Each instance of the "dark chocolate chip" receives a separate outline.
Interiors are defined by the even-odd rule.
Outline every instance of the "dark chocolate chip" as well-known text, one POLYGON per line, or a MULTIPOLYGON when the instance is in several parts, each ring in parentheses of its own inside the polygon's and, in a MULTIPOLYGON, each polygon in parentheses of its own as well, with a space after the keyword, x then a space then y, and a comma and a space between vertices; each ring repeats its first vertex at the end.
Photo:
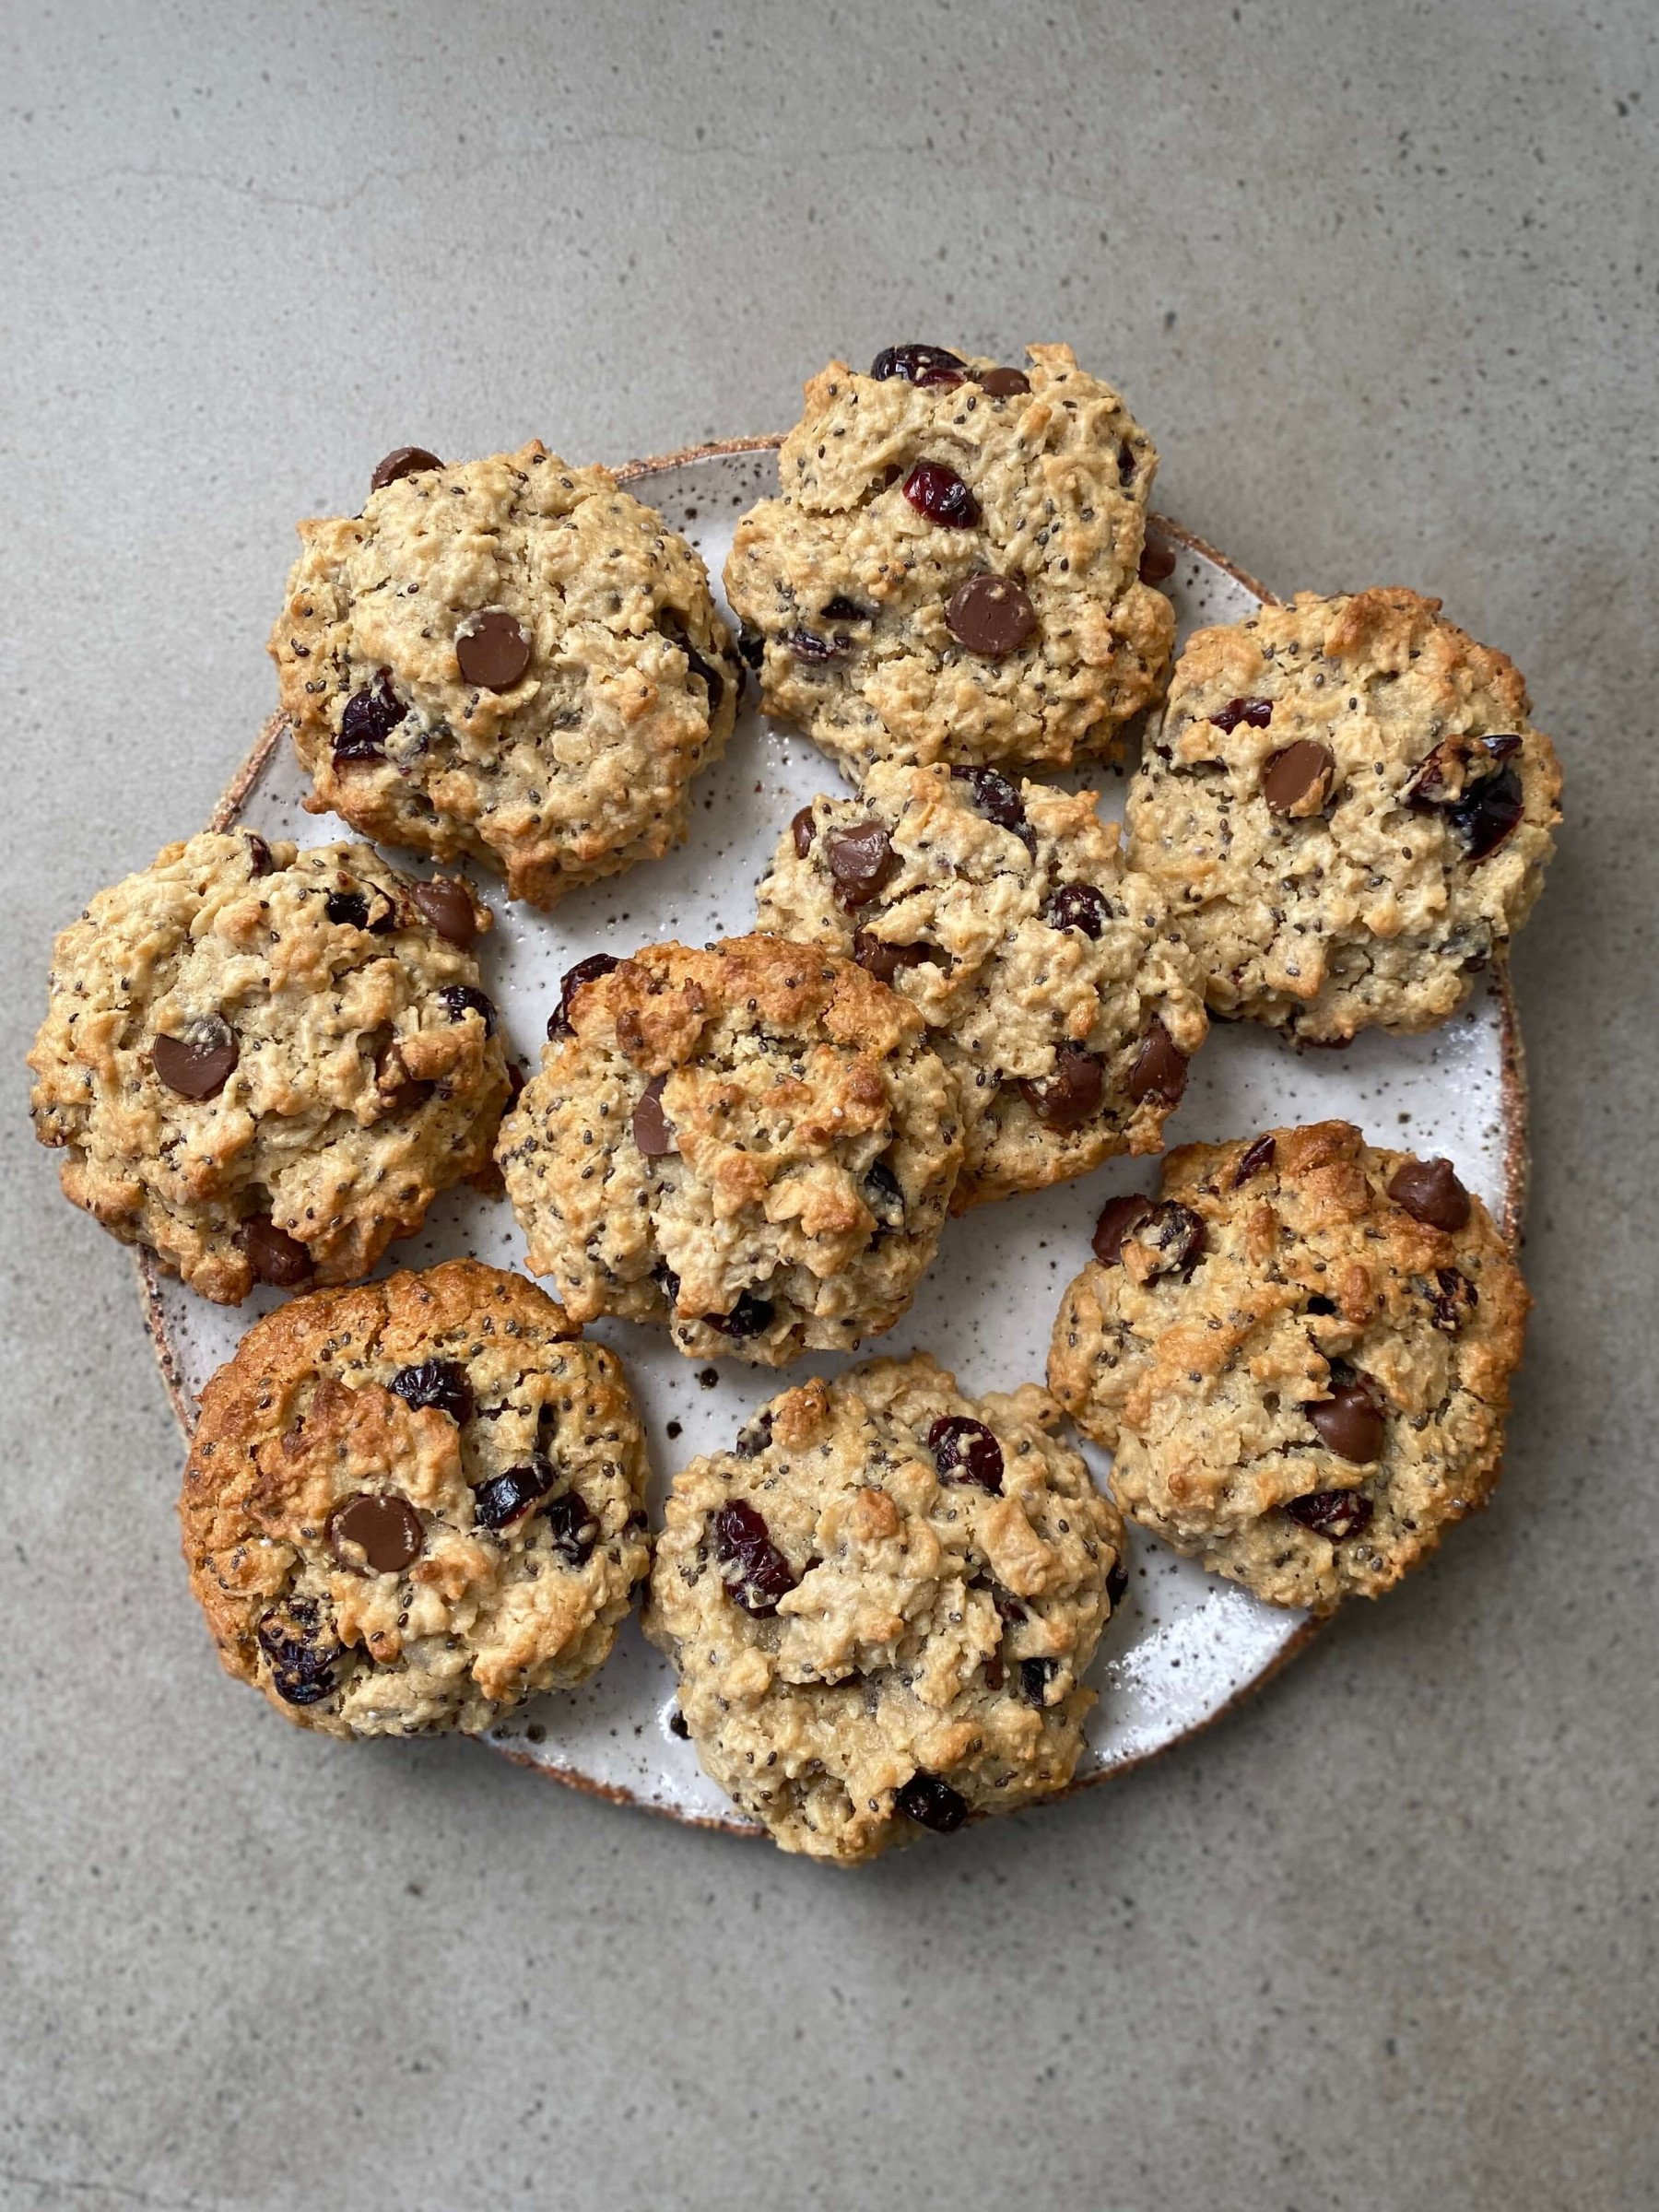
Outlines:
POLYGON ((326 916, 332 924, 367 928, 369 912, 367 900, 361 892, 335 890, 327 895, 325 902, 326 916))
POLYGON ((1473 1211, 1469 1194, 1448 1159, 1439 1157, 1427 1161, 1408 1158, 1396 1169, 1386 1188, 1389 1196, 1419 1222, 1449 1233, 1457 1233, 1466 1226, 1473 1211))
POLYGON ((681 1740, 688 1740, 690 1732, 683 1712, 677 1703, 668 1718, 667 1726, 671 1734, 681 1740))
POLYGON ((265 877, 274 871, 276 864, 269 845, 264 838, 253 832, 245 832, 245 840, 248 849, 251 873, 253 877, 265 877))
POLYGON ((477 1013, 483 1021, 487 1037, 494 1035, 497 1024, 496 1009, 490 998, 478 987, 464 984, 443 986, 438 994, 447 1008, 451 1022, 461 1022, 469 1010, 477 1013))
POLYGON ((722 671, 706 658, 694 644, 677 610, 670 608, 659 611, 656 620, 658 629, 686 655, 690 677, 704 682, 711 714, 717 712, 724 700, 725 678, 722 671))
POLYGON ((1126 1562, 1121 1558, 1115 1558, 1107 1576, 1105 1587, 1109 1605, 1113 1610, 1120 1606, 1127 1593, 1129 1579, 1126 1562))
POLYGON ((440 877, 410 884, 410 900, 440 936, 464 949, 471 947, 477 935, 473 901, 465 887, 458 881, 440 877))
POLYGON ((1386 1434, 1384 1409, 1370 1379, 1338 1362, 1331 1362, 1331 1396, 1303 1407, 1322 1441, 1337 1455, 1356 1464, 1371 1464, 1381 1456, 1386 1434))
POLYGON ((473 1494, 475 1522, 489 1530, 500 1530, 524 1516, 551 1488, 556 1472, 546 1455, 536 1453, 528 1464, 517 1465, 477 1487, 473 1494))
POLYGON ((737 648, 740 657, 748 666, 757 671, 762 667, 765 650, 765 638, 761 632, 746 624, 740 627, 737 642, 737 648))
POLYGON ((980 372, 974 380, 986 394, 994 398, 1006 398, 1028 394, 1030 390, 1030 379, 1025 372, 1012 367, 997 366, 980 372))
POLYGON ((919 1770, 894 1792, 895 1808, 920 1826, 936 1833, 948 1834, 961 1828, 969 1810, 965 1799, 944 1780, 919 1770))
POLYGON ((376 465, 371 476, 371 490, 378 490, 394 482, 417 473, 441 469, 444 464, 430 451, 413 446, 404 446, 393 450, 376 465))
POLYGON ((194 1034, 190 1038, 159 1035, 153 1041, 150 1056, 155 1074, 163 1085, 182 1097, 195 1101, 206 1100, 221 1091, 239 1062, 239 1044, 229 1025, 217 1016, 194 1025, 194 1034))
POLYGON ((1110 900, 1096 886, 1084 883, 1067 883, 1057 888, 1047 900, 1042 918, 1049 926, 1057 930, 1076 928, 1091 940, 1100 940, 1112 914, 1110 900))
POLYGON ((1177 1049, 1160 1019, 1154 1018, 1146 1032, 1129 1074, 1127 1087, 1131 1100, 1137 1103, 1154 1095, 1171 1106, 1178 1104, 1183 1094, 1188 1076, 1188 1061, 1177 1049))
POLYGON ((633 1140, 640 1152, 646 1158, 660 1158, 677 1153, 678 1149, 677 1136, 662 1105, 662 1092, 667 1078, 665 1073, 652 1078, 635 1107, 631 1122, 633 1140))
POLYGON ((865 607, 843 594, 836 594, 819 609, 819 619, 824 621, 865 623, 875 620, 875 610, 865 607))
POLYGON ((908 343, 884 348, 876 356, 869 372, 872 378, 882 382, 897 378, 918 386, 956 384, 965 381, 969 372, 961 359, 945 347, 921 343, 908 343))
POLYGON ((1263 777, 1262 790, 1268 807, 1276 813, 1310 815, 1321 809, 1329 798, 1335 770, 1335 759, 1326 747, 1303 738, 1276 752, 1268 759, 1263 777))
POLYGON ((462 678, 468 684, 498 693, 510 689, 524 677, 531 659, 531 641, 517 619, 503 609, 488 609, 472 617, 456 631, 454 643, 462 678))
POLYGON ((727 1594, 745 1610, 759 1618, 775 1615, 779 1599, 796 1586, 797 1578, 785 1556, 772 1542, 763 1515, 751 1504, 741 1499, 731 1499, 716 1509, 710 1521, 716 1557, 727 1594))
POLYGON ((905 1218, 905 1202, 901 1187, 895 1174, 885 1159, 877 1159, 871 1167, 862 1187, 864 1203, 882 1228, 891 1230, 902 1228, 905 1218))
POLYGON ((591 1555, 600 1532, 598 1521, 580 1493, 570 1489, 550 1500, 542 1512, 550 1532, 553 1547, 567 1565, 581 1566, 591 1555))
POLYGON ((1133 1193, 1113 1197, 1107 1202, 1100 1216, 1091 1240, 1092 1249, 1102 1266, 1121 1265, 1123 1241, 1154 1211, 1155 1201, 1145 1194, 1133 1193))
POLYGON ((362 1571, 348 1547, 362 1553, 367 1571, 378 1574, 398 1574, 419 1556, 424 1545, 424 1530, 419 1516, 406 1499, 395 1494, 363 1491, 335 1506, 327 1517, 326 1531, 329 1545, 339 1563, 353 1571, 362 1571))
POLYGON ((869 903, 899 870, 901 863, 892 848, 888 832, 882 823, 873 818, 825 837, 826 856, 839 902, 844 909, 854 910, 869 903))
POLYGON ((1021 1692, 1028 1702, 1040 1708, 1045 1704, 1047 1687, 1057 1670, 1058 1662, 1051 1657, 1034 1657, 1022 1660, 1019 1664, 1021 1692))
POLYGON ((1128 489, 1135 482, 1137 462, 1134 450, 1128 443, 1120 446, 1118 458, 1121 488, 1128 489))
POLYGON ((1037 629, 1037 617, 1030 596, 1018 578, 983 572, 967 580, 955 592, 946 606, 946 624, 952 636, 969 651, 982 657, 999 659, 1024 646, 1037 629))
POLYGON ((474 1409, 474 1395, 465 1365, 455 1360, 433 1359, 403 1368, 394 1374, 390 1387, 413 1409, 435 1406, 461 1424, 470 1418, 474 1409))
POLYGON ((313 1270, 312 1257, 305 1246, 265 1217, 253 1217, 243 1222, 237 1234, 258 1281, 276 1288, 292 1288, 308 1280, 313 1270))
POLYGON ((924 460, 915 464, 902 482, 903 495, 917 512, 937 525, 957 530, 975 527, 982 520, 980 504, 969 486, 952 470, 941 463, 924 460))
POLYGON ((1233 1184, 1235 1188, 1273 1165, 1277 1156, 1277 1139, 1271 1133, 1254 1139, 1241 1158, 1234 1171, 1233 1184))
POLYGON ((946 1416, 935 1419, 929 1429, 927 1439, 941 1481, 974 1485, 993 1495, 1001 1495, 1006 1456, 999 1440, 984 1423, 967 1416, 946 1416))
POLYGON ((735 1455, 746 1459, 754 1458, 770 1447, 772 1440, 773 1416, 771 1408, 765 1408, 737 1432, 734 1446, 735 1455))
POLYGON ((1011 781, 994 769, 979 766, 956 766, 950 771, 953 780, 968 784, 976 808, 991 821, 1020 837, 1031 848, 1036 840, 1027 818, 1021 795, 1011 781))
POLYGON ((1043 1126, 1062 1132, 1077 1128, 1098 1112, 1106 1088, 1105 1063, 1100 1056, 1069 1042, 1056 1048, 1053 1074, 1045 1079, 1019 1078, 1018 1088, 1043 1126))
POLYGON ((1152 1257, 1144 1279, 1150 1281, 1176 1273, 1188 1279, 1206 1248, 1206 1234, 1204 1222, 1196 1213, 1178 1201, 1165 1200, 1152 1206, 1141 1221, 1120 1233, 1120 1241, 1132 1235, 1135 1243, 1152 1257))
POLYGON ((258 1625, 255 1638, 269 1665, 273 1687, 285 1701, 300 1707, 313 1705, 331 1694, 335 1687, 335 1670, 344 1656, 343 1648, 333 1635, 330 1618, 316 1599, 294 1597, 265 1613, 258 1625))
POLYGON ((1432 1302, 1431 1324, 1437 1330, 1448 1335, 1455 1335, 1478 1305, 1478 1296, 1475 1285, 1456 1268, 1436 1270, 1436 1293, 1432 1302))
POLYGON ((1363 1532, 1369 1525, 1375 1511, 1371 1500, 1358 1491, 1338 1489, 1314 1492, 1288 1502, 1283 1510, 1308 1529, 1337 1545, 1363 1532))
POLYGON ((733 1339, 744 1339, 762 1334, 770 1327, 774 1318, 775 1309, 772 1303, 746 1290, 741 1293, 732 1310, 725 1314, 709 1313, 702 1317, 706 1325, 733 1339))
POLYGON ((1160 586, 1173 574, 1177 565, 1175 550, 1160 538, 1148 535, 1144 543, 1138 568, 1139 581, 1151 586, 1160 586))
POLYGON ((338 733, 332 747, 335 765, 382 759, 386 741, 392 731, 406 719, 409 709, 394 696, 388 668, 382 668, 371 683, 350 695, 344 706, 338 733))
POLYGON ((1272 701, 1257 698, 1234 698, 1207 718, 1213 725, 1226 734, 1231 734, 1241 721, 1251 727, 1261 729, 1269 726, 1272 715, 1272 701))
POLYGON ((797 812, 792 819, 791 830, 794 851, 798 858, 805 859, 811 849, 816 834, 816 825, 813 808, 809 805, 797 812))
POLYGON ((891 985, 900 969, 918 967, 924 964, 948 965, 948 956, 935 947, 920 941, 907 944, 892 943, 861 929, 854 935, 853 956, 858 964, 878 980, 891 985))
POLYGON ((560 999, 547 1026, 547 1033, 549 1040, 571 1035, 572 1031, 571 1018, 576 993, 584 986, 613 971, 621 964, 617 957, 602 953, 590 956, 574 964, 562 977, 560 999))

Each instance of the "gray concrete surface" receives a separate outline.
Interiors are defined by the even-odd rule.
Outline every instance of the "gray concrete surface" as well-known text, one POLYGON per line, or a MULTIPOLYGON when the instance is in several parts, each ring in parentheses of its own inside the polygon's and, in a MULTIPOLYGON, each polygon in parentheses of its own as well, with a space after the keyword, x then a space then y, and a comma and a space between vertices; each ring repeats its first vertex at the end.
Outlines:
POLYGON ((1659 2196, 1655 2130, 1654 900, 1658 16, 1649 1, 958 6, 160 6, 75 4, 6 11, 3 259, 8 1116, 3 1121, 6 1525, 0 1561, 0 2203, 8 2207, 749 2206, 1633 2207, 1659 2196), (1391 1603, 1354 1613, 1259 1702, 1152 1772, 850 1878, 580 1800, 458 1743, 344 1751, 284 1730, 217 1674, 183 1589, 170 1511, 180 1450, 138 1328, 126 1258, 64 1205, 22 1123, 19 1059, 40 1009, 48 935, 90 893, 198 822, 273 696, 262 646, 300 512, 332 510, 394 441, 480 452, 539 432, 579 459, 782 425, 819 361, 912 335, 999 350, 1060 334, 1121 381, 1164 450, 1159 501, 1279 586, 1408 580, 1523 661, 1569 771, 1570 829, 1518 968, 1535 1082, 1536 1183, 1527 1262, 1538 1303, 1501 1503, 1391 1603))

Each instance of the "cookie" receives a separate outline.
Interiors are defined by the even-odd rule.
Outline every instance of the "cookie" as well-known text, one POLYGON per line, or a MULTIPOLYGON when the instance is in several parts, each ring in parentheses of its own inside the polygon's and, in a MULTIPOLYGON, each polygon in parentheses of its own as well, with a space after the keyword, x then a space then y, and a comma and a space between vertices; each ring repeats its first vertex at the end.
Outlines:
POLYGON ((690 778, 723 748, 732 728, 743 673, 694 548, 600 467, 571 468, 535 441, 519 452, 444 468, 429 454, 387 456, 360 516, 309 521, 270 645, 299 753, 315 785, 312 810, 335 812, 364 833, 446 860, 465 854, 505 875, 511 895, 547 907, 572 888, 665 853, 688 833, 690 778))
POLYGON ((1018 1809, 1070 1781, 1095 1693, 1082 1683, 1122 1578, 1123 1524, 1078 1455, 1053 1436, 1059 1408, 1035 1385, 972 1400, 925 1354, 809 1382, 779 1396, 743 1430, 730 1452, 699 1458, 675 1478, 657 1549, 644 1626, 677 1667, 680 1712, 706 1771, 785 1849, 853 1865, 929 1830, 950 1832, 971 1815, 1018 1809))
POLYGON ((1445 1161, 1370 1147, 1353 1126, 1335 1121, 1217 1146, 1183 1146, 1166 1159, 1159 1194, 1116 1197, 1100 1216, 1093 1261, 1066 1290, 1053 1338, 1049 1387, 1084 1432, 1113 1449, 1112 1493, 1127 1516, 1276 1605, 1328 1610, 1347 1594, 1379 1595, 1434 1548, 1446 1526, 1485 1502, 1499 1477, 1510 1379, 1520 1359, 1528 1299, 1512 1255, 1488 1214, 1445 1161))
POLYGON ((502 1126, 497 1154, 535 1272, 547 1277, 579 1322, 605 1313, 666 1324, 688 1358, 730 1356, 777 1366, 809 1349, 845 1349, 890 1326, 904 1311, 935 1247, 960 1162, 963 1143, 956 1083, 927 1043, 922 1017, 853 963, 761 935, 697 950, 669 943, 620 960, 596 955, 569 973, 541 1065, 502 1126))
POLYGON ((203 835, 165 848, 153 865, 99 894, 55 944, 48 1013, 30 1054, 34 1126, 41 1142, 67 1151, 60 1174, 67 1196, 206 1298, 233 1305, 259 1280, 285 1287, 350 1280, 370 1271, 391 1241, 418 1229, 435 1193, 485 1168, 510 1085, 496 1017, 469 946, 490 921, 460 883, 411 883, 365 844, 338 843, 305 850, 243 832, 203 835))
POLYGON ((1115 389, 1080 371, 1065 346, 1029 347, 1026 372, 912 345, 888 349, 865 376, 834 360, 806 387, 805 415, 782 446, 780 497, 761 501, 740 521, 725 571, 726 593, 744 627, 743 652, 760 670, 764 712, 798 725, 856 777, 877 760, 1054 763, 1110 756, 1122 724, 1154 699, 1168 664, 1174 622, 1169 601, 1139 578, 1156 451, 1115 389))
POLYGON ((1084 1173, 1118 1152, 1155 1152, 1207 1025, 1187 947, 1169 927, 1162 896, 1147 878, 1127 874, 1118 853, 1118 829, 1099 819, 1093 793, 1072 794, 1028 780, 1018 788, 994 769, 877 764, 854 799, 818 798, 794 818, 758 893, 760 928, 852 957, 923 1013, 940 1054, 959 1077, 966 1124, 966 1157, 953 1210, 1084 1173))
POLYGON ((606 1348, 580 1341, 580 1330, 547 1295, 523 1278, 464 1259, 369 1285, 299 1297, 257 1323, 205 1389, 180 1503, 185 1561, 227 1672, 255 1686, 292 1721, 339 1736, 405 1735, 449 1728, 478 1731, 532 1693, 578 1684, 603 1664, 650 1560, 643 1502, 647 1462, 640 1420, 619 1361, 606 1348))
POLYGON ((1442 1022, 1471 992, 1474 978, 1528 916, 1552 849, 1561 781, 1551 742, 1529 724, 1526 688, 1511 662, 1440 617, 1440 602, 1395 588, 1330 598, 1308 595, 1193 636, 1178 660, 1159 728, 1150 734, 1128 797, 1129 864, 1159 882, 1199 960, 1212 1011, 1263 1022, 1309 1042, 1341 1043, 1367 1026, 1415 1032, 1442 1022))

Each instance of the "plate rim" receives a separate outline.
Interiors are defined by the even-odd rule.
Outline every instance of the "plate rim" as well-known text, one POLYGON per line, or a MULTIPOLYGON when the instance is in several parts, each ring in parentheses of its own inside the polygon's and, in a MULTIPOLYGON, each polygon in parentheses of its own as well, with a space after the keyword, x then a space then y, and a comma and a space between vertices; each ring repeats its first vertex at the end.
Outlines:
MULTIPOLYGON (((1521 1243, 1530 1178, 1530 1105, 1524 1044, 1505 952, 1493 957, 1491 971, 1500 1005, 1500 1089, 1503 1116, 1501 1231, 1512 1251, 1521 1243)), ((1335 1615, 1308 1617, 1252 1677, 1206 1714, 1161 1745, 1075 1779, 1030 1809, 1058 1802, 1135 1772, 1212 1729, 1262 1692, 1326 1627, 1335 1615)), ((542 1760, 512 1745, 478 1737, 479 1744, 515 1766, 592 1797, 634 1808, 681 1826, 756 1841, 766 1832, 754 1823, 691 1812, 641 1794, 623 1784, 604 1783, 576 1769, 542 1760)), ((193 1435, 195 1417, 161 1305, 160 1275, 149 1252, 138 1246, 132 1255, 144 1325, 170 1406, 187 1447, 193 1435)), ((232 828, 288 729, 288 717, 280 710, 268 717, 216 802, 205 828, 211 832, 232 828)), ((631 484, 701 461, 779 450, 786 432, 712 441, 628 461, 611 471, 619 484, 631 484)), ((1147 514, 1162 534, 1216 566, 1265 605, 1281 605, 1278 595, 1203 537, 1158 510, 1147 514)))

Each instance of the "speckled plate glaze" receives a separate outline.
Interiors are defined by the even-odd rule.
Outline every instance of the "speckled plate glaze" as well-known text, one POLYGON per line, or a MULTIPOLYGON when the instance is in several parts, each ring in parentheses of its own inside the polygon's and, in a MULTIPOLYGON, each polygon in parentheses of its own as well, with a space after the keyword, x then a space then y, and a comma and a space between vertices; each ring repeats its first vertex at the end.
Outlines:
MULTIPOLYGON (((1199 1058, 1169 1140, 1223 1139, 1273 1124, 1343 1116, 1378 1141, 1446 1154, 1514 1235, 1525 1190, 1524 1098, 1519 1039, 1505 974, 1497 971, 1451 1025, 1420 1039, 1364 1035, 1350 1052, 1300 1054, 1251 1025, 1218 1026, 1199 1058)), ((571 896, 549 916, 508 905, 495 884, 476 877, 499 922, 480 948, 486 983, 502 1010, 512 1050, 535 1065, 561 974, 579 958, 672 937, 704 943, 752 926, 753 889, 782 827, 815 792, 837 787, 836 771, 809 744, 761 722, 751 691, 724 759, 700 780, 690 842, 671 857, 571 896)), ((1261 1683, 1311 1637, 1307 1617, 1274 1609, 1134 1533, 1129 1594, 1111 1622, 1092 1673, 1100 1694, 1075 1788, 1123 1771, 1197 1731, 1261 1683)), ((937 1261, 908 1316, 865 1354, 929 1349, 973 1393, 1041 1378, 1060 1290, 1088 1258, 1089 1231, 1106 1195, 1151 1182, 1152 1166, 1123 1159, 1074 1184, 974 1212, 947 1227, 937 1261)), ((674 1677, 630 1619, 611 1660, 589 1687, 532 1701, 485 1739, 496 1749, 565 1783, 696 1823, 752 1834, 668 1727, 674 1677)), ((784 1376, 732 1362, 699 1371, 653 1331, 606 1322, 593 1331, 625 1356, 646 1417, 658 1489, 694 1453, 725 1446, 749 1413, 786 1383, 784 1376)), ((697 545, 717 581, 740 512, 777 486, 775 439, 699 449, 618 471, 697 545)), ((139 1264, 145 1312, 173 1403, 188 1432, 201 1385, 232 1352, 253 1312, 214 1307, 139 1264)), ((279 724, 270 725, 215 815, 309 844, 351 834, 337 819, 302 812, 305 780, 279 724)), ((507 1204, 463 1189, 439 1200, 421 1234, 394 1249, 390 1265, 417 1266, 466 1253, 508 1268, 523 1265, 523 1242, 507 1204)), ((1155 526, 1178 559, 1170 589, 1181 629, 1239 617, 1271 595, 1190 533, 1161 518, 1155 526)), ((1107 774, 1103 812, 1122 815, 1123 778, 1107 774)), ((800 1362, 791 1377, 848 1364, 828 1356, 800 1362)))

